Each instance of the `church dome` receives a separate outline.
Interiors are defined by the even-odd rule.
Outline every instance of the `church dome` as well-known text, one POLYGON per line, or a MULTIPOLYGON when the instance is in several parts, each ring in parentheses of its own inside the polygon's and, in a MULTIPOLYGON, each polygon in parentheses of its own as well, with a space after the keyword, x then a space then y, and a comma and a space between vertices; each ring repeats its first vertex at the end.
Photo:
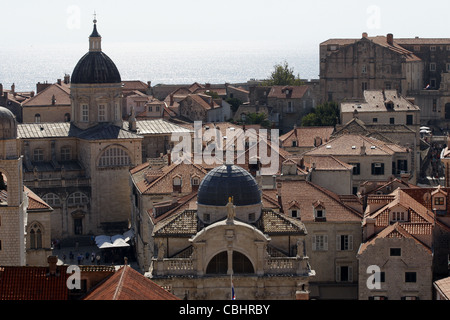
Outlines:
POLYGON ((71 83, 76 84, 92 84, 115 83, 121 83, 121 76, 115 64, 106 54, 101 51, 101 37, 96 28, 96 20, 94 20, 94 26, 93 31, 89 38, 89 52, 82 57, 74 68, 71 78, 71 83))
POLYGON ((79 61, 75 67, 71 77, 71 82, 75 84, 90 84, 113 83, 121 83, 121 78, 118 70, 114 63, 107 55, 102 52, 87 52, 79 61))
POLYGON ((17 127, 16 118, 14 114, 8 109, 4 107, 0 106, 0 139, 13 139, 17 137, 17 127))
POLYGON ((233 197, 233 205, 240 206, 252 205, 261 203, 261 192, 255 179, 247 170, 235 165, 223 165, 210 171, 203 179, 199 187, 198 194, 198 204, 216 206, 224 206, 227 204, 229 197, 233 197))

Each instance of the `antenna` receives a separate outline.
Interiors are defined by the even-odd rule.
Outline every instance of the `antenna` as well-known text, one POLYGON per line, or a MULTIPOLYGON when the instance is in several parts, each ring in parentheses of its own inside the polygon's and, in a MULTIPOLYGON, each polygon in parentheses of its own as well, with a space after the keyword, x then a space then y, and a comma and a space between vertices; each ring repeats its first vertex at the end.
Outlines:
POLYGON ((94 11, 94 15, 93 13, 94 19, 93 21, 95 25, 97 23, 97 21, 96 14, 97 16, 95 9, 94 11))

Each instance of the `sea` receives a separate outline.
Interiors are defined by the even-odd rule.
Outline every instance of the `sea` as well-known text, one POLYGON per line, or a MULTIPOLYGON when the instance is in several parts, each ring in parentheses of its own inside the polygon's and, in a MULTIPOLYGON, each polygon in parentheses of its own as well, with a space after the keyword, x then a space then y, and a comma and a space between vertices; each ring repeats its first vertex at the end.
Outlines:
MULTIPOLYGON (((159 84, 191 84, 195 82, 216 84, 231 83, 244 83, 251 80, 267 79, 277 64, 287 63, 297 77, 308 80, 319 78, 319 45, 308 46, 297 43, 254 41, 202 41, 196 42, 180 41, 174 42, 102 43, 102 49, 115 63, 121 75, 122 80, 140 80, 146 83, 151 80, 152 86, 159 84)), ((36 83, 54 83, 59 79, 63 79, 65 74, 71 74, 77 62, 88 50, 88 41, 84 43, 68 43, 33 45, 25 45, 10 47, 0 47, 0 82, 6 90, 14 83, 17 92, 36 91, 36 83)))

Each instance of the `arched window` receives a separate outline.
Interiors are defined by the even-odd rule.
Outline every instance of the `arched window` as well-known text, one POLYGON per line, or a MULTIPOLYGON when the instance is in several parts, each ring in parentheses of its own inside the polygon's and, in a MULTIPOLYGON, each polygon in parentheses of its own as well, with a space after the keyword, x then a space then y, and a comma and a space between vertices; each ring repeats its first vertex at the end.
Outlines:
POLYGON ((36 224, 33 224, 29 232, 30 248, 31 249, 41 249, 42 247, 42 233, 41 228, 39 224, 35 223, 36 224))
POLYGON ((46 193, 42 198, 46 203, 53 207, 62 205, 61 204, 61 201, 58 195, 57 195, 53 193, 46 193))
POLYGON ((84 193, 80 192, 74 192, 68 197, 67 201, 68 205, 78 205, 87 204, 89 201, 89 199, 84 193))
POLYGON ((173 178, 173 191, 176 192, 181 192, 182 182, 182 181, 181 177, 177 176, 173 178))
MULTIPOLYGON (((228 254, 225 250, 212 258, 209 263, 206 270, 206 274, 227 274, 228 268, 228 254)), ((243 254, 237 251, 233 251, 232 259, 233 269, 233 274, 249 274, 254 273, 254 269, 252 264, 250 260, 243 254)))
POLYGON ((41 122, 41 118, 40 114, 35 114, 35 123, 40 123, 41 122))
POLYGON ((128 154, 124 149, 117 147, 111 147, 104 151, 99 160, 99 166, 101 167, 118 166, 128 166, 132 163, 128 154))

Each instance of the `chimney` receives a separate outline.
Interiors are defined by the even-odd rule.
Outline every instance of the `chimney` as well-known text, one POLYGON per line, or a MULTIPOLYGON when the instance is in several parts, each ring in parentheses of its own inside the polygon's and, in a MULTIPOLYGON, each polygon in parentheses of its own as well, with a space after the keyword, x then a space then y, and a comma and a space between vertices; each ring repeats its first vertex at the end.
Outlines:
POLYGON ((15 92, 15 86, 14 82, 11 86, 11 92, 14 96, 15 92))
POLYGON ((58 256, 48 256, 47 260, 49 267, 49 273, 51 276, 55 276, 56 274, 58 258, 58 256))
POLYGON ((365 241, 372 236, 375 232, 375 225, 376 219, 372 218, 366 218, 365 223, 363 234, 363 241, 365 241))
POLYGON ((151 81, 147 81, 148 88, 151 88, 151 81))
POLYGON ((69 74, 65 74, 64 78, 64 82, 65 84, 69 84, 70 82, 70 75, 69 74))
POLYGON ((52 101, 51 99, 52 103, 52 105, 55 105, 56 103, 56 99, 54 94, 52 97, 52 101))
POLYGON ((63 84, 62 83, 61 79, 57 79, 57 84, 59 85, 63 84))
POLYGON ((170 106, 173 106, 174 102, 174 99, 173 94, 170 94, 170 106))
POLYGON ((3 86, 0 82, 0 96, 3 96, 3 86))
POLYGON ((366 148, 364 142, 363 143, 363 144, 360 149, 360 155, 365 155, 366 153, 366 148))
POLYGON ((394 34, 390 33, 388 34, 387 35, 387 42, 389 45, 393 45, 393 35, 394 34))

